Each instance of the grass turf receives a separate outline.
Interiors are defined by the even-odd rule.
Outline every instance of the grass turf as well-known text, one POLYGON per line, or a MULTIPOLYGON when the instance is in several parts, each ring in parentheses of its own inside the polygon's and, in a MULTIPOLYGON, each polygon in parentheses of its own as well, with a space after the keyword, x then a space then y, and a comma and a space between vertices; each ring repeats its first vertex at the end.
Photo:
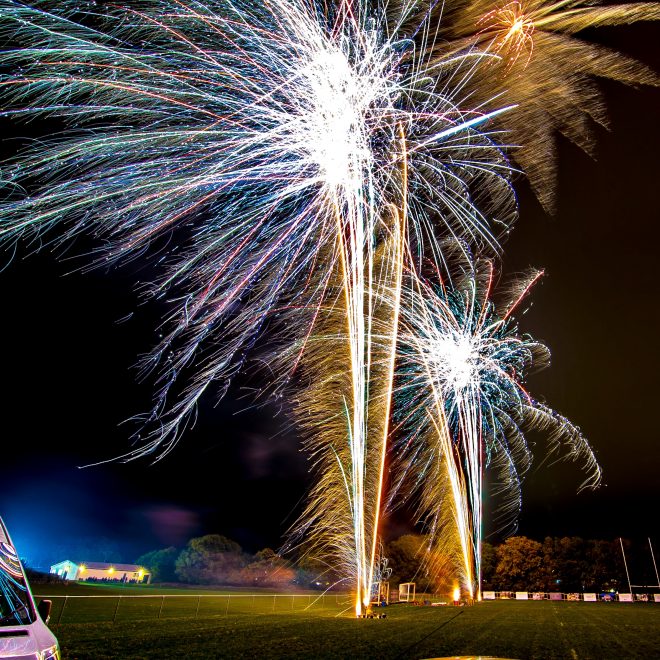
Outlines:
POLYGON ((347 614, 336 616, 344 606, 335 602, 317 603, 312 610, 282 609, 268 610, 262 602, 252 606, 245 595, 243 605, 236 611, 211 615, 200 611, 198 618, 154 618, 154 611, 134 609, 131 619, 118 619, 116 623, 84 623, 71 621, 54 627, 63 649, 63 660, 117 658, 136 660, 142 658, 374 658, 384 659, 417 658, 478 654, 515 658, 569 659, 646 658, 660 657, 660 607, 655 604, 575 603, 496 601, 465 608, 393 606, 386 609, 387 619, 357 620, 347 614))

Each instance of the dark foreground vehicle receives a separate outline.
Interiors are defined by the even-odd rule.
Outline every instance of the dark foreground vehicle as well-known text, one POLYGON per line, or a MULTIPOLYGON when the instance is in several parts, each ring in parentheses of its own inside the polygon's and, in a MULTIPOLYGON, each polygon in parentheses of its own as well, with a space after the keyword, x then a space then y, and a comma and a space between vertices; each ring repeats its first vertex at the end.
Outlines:
POLYGON ((36 607, 24 570, 4 523, 0 517, 0 658, 11 658, 15 660, 60 660, 59 646, 57 640, 46 624, 49 618, 51 601, 43 601, 36 607))

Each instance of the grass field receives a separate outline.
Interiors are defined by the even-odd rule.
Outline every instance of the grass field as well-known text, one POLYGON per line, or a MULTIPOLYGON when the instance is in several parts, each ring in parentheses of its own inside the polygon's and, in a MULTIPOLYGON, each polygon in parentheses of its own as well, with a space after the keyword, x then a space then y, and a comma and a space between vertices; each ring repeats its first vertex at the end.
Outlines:
MULTIPOLYGON (((60 625, 53 625, 62 647, 64 660, 116 658, 128 659, 209 658, 429 658, 453 655, 481 654, 513 658, 566 659, 660 658, 660 605, 654 604, 490 601, 471 607, 421 607, 397 605, 386 608, 386 620, 354 620, 349 611, 341 615, 346 605, 345 599, 332 595, 315 602, 314 597, 297 595, 277 597, 262 592, 261 597, 232 592, 231 596, 214 592, 214 599, 195 598, 204 590, 168 600, 159 617, 155 606, 162 598, 127 600, 120 605, 116 622, 93 622, 92 602, 117 605, 118 599, 76 599, 76 609, 65 610, 60 625), (205 603, 197 612, 191 611, 192 603, 205 603)), ((116 588, 88 587, 93 593, 115 594, 116 588)), ((56 621, 62 598, 57 598, 52 619, 56 621)), ((46 586, 38 592, 55 593, 46 586)), ((129 595, 124 587, 118 593, 129 595)), ((152 589, 156 597, 162 590, 152 589)))

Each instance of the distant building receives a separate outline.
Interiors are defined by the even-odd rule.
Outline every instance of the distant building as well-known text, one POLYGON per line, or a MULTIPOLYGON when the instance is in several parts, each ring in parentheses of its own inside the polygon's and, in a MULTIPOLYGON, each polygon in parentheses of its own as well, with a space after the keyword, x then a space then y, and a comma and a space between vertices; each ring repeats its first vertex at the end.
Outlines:
POLYGON ((108 581, 128 583, 150 583, 151 575, 147 569, 138 565, 128 564, 97 562, 75 562, 66 560, 50 566, 50 573, 58 575, 64 579, 75 581, 108 581))

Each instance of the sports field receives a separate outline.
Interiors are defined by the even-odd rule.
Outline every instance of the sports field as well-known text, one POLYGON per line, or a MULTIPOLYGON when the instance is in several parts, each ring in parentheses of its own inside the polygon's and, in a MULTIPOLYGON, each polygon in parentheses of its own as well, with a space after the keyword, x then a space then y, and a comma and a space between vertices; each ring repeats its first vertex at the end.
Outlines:
POLYGON ((177 597, 161 599, 162 590, 116 590, 95 587, 66 592, 78 595, 89 593, 109 595, 109 599, 70 599, 62 613, 63 597, 56 598, 51 624, 60 640, 64 660, 82 659, 195 658, 426 658, 453 655, 481 654, 523 659, 580 658, 660 658, 660 604, 595 603, 491 601, 468 607, 421 607, 397 604, 384 609, 386 619, 355 620, 347 610, 345 597, 327 594, 325 600, 304 594, 279 595, 166 590, 177 597), (150 594, 153 598, 133 599, 125 598, 133 593, 150 594), (112 595, 123 593, 122 602, 112 595))

